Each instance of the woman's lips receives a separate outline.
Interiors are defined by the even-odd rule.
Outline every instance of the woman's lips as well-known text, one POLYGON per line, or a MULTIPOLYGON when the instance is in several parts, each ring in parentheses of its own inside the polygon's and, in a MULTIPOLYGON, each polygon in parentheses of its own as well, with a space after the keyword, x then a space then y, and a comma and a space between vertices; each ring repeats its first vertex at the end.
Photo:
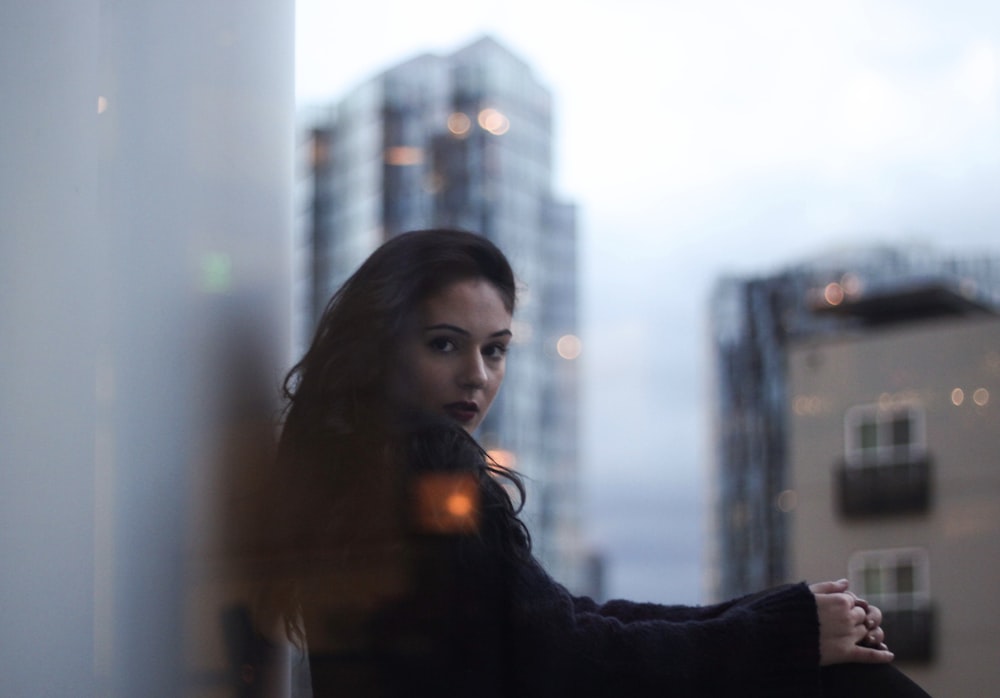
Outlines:
POLYGON ((479 415, 479 407, 473 402, 466 402, 462 401, 448 404, 443 407, 448 415, 457 421, 464 424, 471 422, 479 415))

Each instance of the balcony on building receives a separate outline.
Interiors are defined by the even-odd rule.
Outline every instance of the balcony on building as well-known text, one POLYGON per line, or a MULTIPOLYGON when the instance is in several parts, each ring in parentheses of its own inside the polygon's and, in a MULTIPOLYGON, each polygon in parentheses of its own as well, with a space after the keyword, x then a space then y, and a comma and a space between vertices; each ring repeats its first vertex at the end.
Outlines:
POLYGON ((929 455, 872 464, 852 464, 842 460, 835 466, 835 494, 840 514, 846 518, 872 517, 922 513, 930 509, 932 494, 932 464, 929 455))
POLYGON ((882 627, 885 631, 887 640, 898 661, 927 662, 933 660, 933 647, 935 613, 933 607, 927 606, 920 608, 894 609, 882 609, 883 614, 882 627))

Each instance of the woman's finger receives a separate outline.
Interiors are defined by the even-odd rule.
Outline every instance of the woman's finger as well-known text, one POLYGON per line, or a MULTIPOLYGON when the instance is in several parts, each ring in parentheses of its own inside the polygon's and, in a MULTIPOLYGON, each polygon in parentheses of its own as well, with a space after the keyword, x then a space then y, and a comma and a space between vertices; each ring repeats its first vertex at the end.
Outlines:
POLYGON ((868 616, 865 610, 862 608, 855 606, 849 610, 848 616, 855 626, 859 626, 865 630, 869 629, 866 622, 868 616))
POLYGON ((822 594, 839 593, 845 591, 848 585, 848 580, 844 579, 836 581, 828 581, 811 584, 809 588, 815 594, 822 594))
POLYGON ((853 648, 848 656, 848 661, 857 663, 876 664, 882 664, 892 662, 894 658, 894 654, 887 649, 863 647, 859 645, 853 648))
POLYGON ((867 628, 864 638, 859 642, 862 646, 882 649, 886 649, 885 642, 885 633, 881 626, 877 626, 873 628, 867 628))

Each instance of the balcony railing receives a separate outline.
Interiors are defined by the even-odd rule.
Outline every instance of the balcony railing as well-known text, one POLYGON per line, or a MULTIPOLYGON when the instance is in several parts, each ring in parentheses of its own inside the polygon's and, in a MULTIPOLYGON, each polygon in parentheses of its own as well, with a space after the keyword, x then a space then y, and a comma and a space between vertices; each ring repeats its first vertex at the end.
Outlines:
POLYGON ((905 609, 890 610, 882 609, 883 615, 882 626, 886 635, 886 642, 899 661, 929 662, 933 657, 934 633, 934 613, 931 607, 919 609, 905 609))
POLYGON ((932 490, 932 472, 930 458, 924 457, 900 462, 854 465, 841 461, 835 469, 836 487, 840 513, 847 518, 882 516, 926 512, 930 509, 932 490))

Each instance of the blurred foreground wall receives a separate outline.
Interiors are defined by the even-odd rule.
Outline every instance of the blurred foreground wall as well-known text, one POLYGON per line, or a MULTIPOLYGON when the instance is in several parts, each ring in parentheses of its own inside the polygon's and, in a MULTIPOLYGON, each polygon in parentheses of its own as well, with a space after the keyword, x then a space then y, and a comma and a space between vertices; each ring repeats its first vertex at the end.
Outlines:
POLYGON ((0 157, 0 696, 73 695, 173 696, 220 682, 220 675, 192 673, 186 652, 185 598, 191 550, 211 535, 205 514, 220 452, 239 453, 242 437, 266 443, 281 370, 289 364, 289 269, 293 132, 293 1, 264 0, 152 3, 17 0, 5 4, 0 29, 0 94, 4 95, 0 157))

